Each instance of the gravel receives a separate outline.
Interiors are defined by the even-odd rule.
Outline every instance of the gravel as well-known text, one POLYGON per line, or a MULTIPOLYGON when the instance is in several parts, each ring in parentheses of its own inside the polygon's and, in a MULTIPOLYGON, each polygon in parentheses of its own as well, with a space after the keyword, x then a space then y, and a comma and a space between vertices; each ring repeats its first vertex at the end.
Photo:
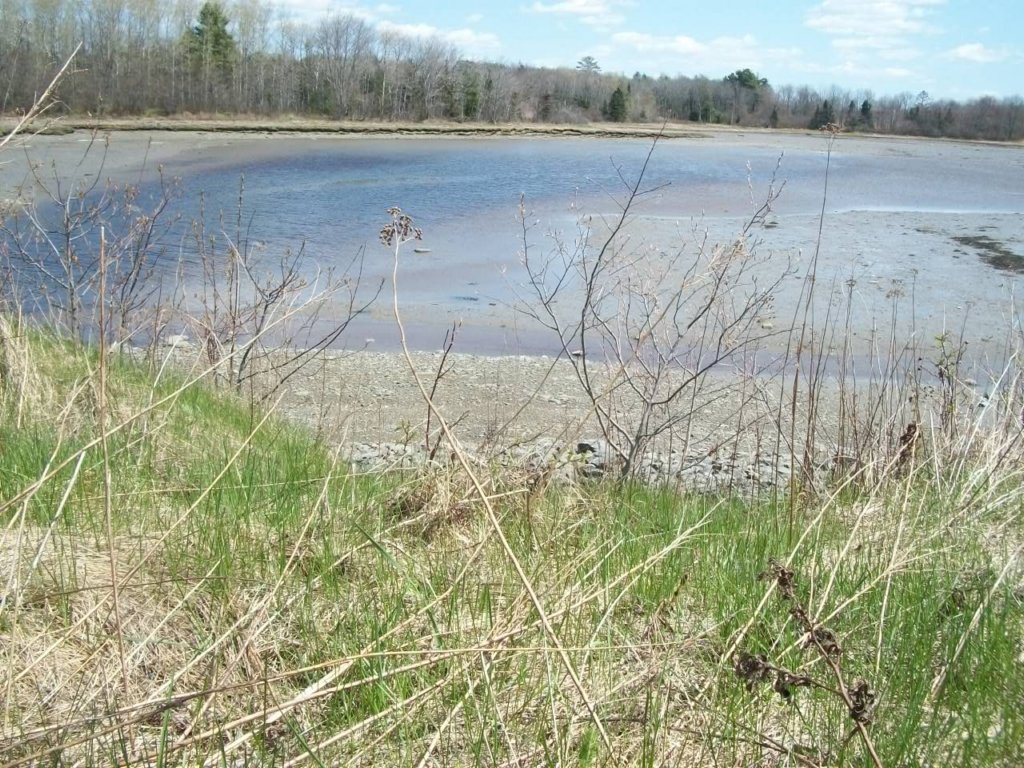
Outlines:
MULTIPOLYGON (((622 460, 604 438, 570 361, 545 357, 500 357, 454 354, 449 357, 450 370, 437 385, 435 401, 461 445, 478 458, 535 470, 548 469, 566 479, 598 478, 617 473, 622 460)), ((446 444, 439 441, 437 416, 430 418, 430 438, 426 440, 427 408, 402 354, 363 351, 347 354, 331 354, 289 381, 279 407, 288 416, 311 426, 316 432, 338 446, 358 471, 406 469, 452 460, 446 444)), ((636 462, 636 477, 652 482, 676 484, 697 490, 762 489, 788 484, 793 468, 777 425, 790 408, 778 409, 779 382, 722 374, 708 377, 703 395, 675 407, 691 409, 682 429, 656 440, 636 462)), ((429 391, 441 360, 441 353, 412 353, 413 364, 429 391)), ((821 424, 831 425, 834 409, 818 407, 821 424)), ((819 449, 824 457, 836 452, 825 442, 819 449)), ((627 403, 618 410, 626 421, 632 415, 627 403)))

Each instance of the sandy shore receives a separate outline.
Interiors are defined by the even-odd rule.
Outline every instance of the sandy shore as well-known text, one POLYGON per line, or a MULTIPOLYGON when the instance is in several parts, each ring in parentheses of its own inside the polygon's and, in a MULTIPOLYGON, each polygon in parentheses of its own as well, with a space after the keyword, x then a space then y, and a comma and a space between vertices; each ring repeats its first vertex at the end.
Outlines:
MULTIPOLYGON (((813 483, 839 468, 850 471, 868 461, 882 468, 900 460, 909 427, 924 446, 942 437, 938 430, 947 402, 938 388, 920 383, 862 379, 841 383, 833 377, 817 381, 812 399, 807 378, 800 376, 794 401, 792 370, 784 376, 745 376, 724 366, 670 402, 655 415, 678 417, 678 422, 645 445, 635 464, 637 476, 655 482, 668 482, 699 490, 736 489, 753 492, 787 487, 792 477, 810 472, 813 483)), ((453 354, 447 358, 447 372, 437 386, 434 401, 459 443, 476 457, 530 467, 555 465, 560 476, 592 477, 616 472, 621 461, 594 415, 594 409, 569 359, 453 354)), ((403 354, 362 351, 345 354, 328 353, 272 394, 277 413, 308 428, 362 471, 419 466, 426 457, 427 407, 403 354)), ((957 384, 956 409, 972 429, 998 417, 998 408, 988 410, 991 382, 964 380, 957 384)), ((640 400, 626 384, 601 402, 614 410, 616 421, 630 430, 638 428, 640 400)), ((413 352, 412 364, 429 392, 442 358, 440 353, 413 352)), ((621 371, 595 364, 595 379, 603 392, 612 381, 623 384, 621 371)), ((441 445, 440 459, 447 459, 448 443, 440 439, 437 418, 431 418, 429 445, 441 445)))

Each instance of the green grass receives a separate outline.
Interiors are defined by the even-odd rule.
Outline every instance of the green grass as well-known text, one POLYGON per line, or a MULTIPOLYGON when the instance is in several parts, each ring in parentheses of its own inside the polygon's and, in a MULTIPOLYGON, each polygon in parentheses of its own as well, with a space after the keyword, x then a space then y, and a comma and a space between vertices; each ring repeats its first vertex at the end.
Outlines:
POLYGON ((96 352, 40 333, 15 332, 6 322, 0 335, 0 512, 4 526, 0 543, 0 682, 3 704, 0 765, 341 765, 345 764, 552 765, 752 765, 778 755, 783 764, 872 765, 840 695, 835 673, 803 635, 766 573, 773 558, 793 569, 795 594, 815 622, 832 630, 843 652, 836 662, 844 686, 867 680, 877 703, 866 731, 884 765, 1019 765, 1024 734, 1024 672, 1020 551, 1020 485, 1012 470, 988 476, 982 491, 971 472, 941 473, 928 461, 901 476, 827 496, 772 500, 692 495, 634 484, 534 485, 511 469, 481 471, 497 520, 526 581, 517 574, 465 472, 447 466, 411 474, 357 476, 302 428, 209 386, 126 358, 111 358, 106 399, 99 395, 96 352), (814 681, 786 699, 765 682, 748 685, 732 668, 742 652, 814 681), (108 464, 98 440, 100 400, 109 406, 108 464), (531 589, 555 634, 547 633, 531 589), (115 610, 110 562, 119 584, 115 610))

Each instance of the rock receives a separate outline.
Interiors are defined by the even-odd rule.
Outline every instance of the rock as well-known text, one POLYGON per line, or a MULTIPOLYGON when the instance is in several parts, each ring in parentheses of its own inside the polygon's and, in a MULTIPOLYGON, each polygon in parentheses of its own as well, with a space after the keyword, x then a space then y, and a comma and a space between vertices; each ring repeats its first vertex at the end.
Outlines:
POLYGON ((352 445, 347 457, 349 462, 359 471, 386 471, 400 469, 411 469, 424 466, 429 461, 423 446, 398 443, 380 443, 374 444, 358 443, 352 445))
POLYGON ((172 335, 165 336, 163 342, 164 346, 175 348, 177 347, 186 348, 190 348, 194 346, 188 336, 184 334, 170 334, 172 335))
POLYGON ((616 461, 616 456, 610 445, 604 439, 586 439, 577 443, 576 450, 576 455, 583 458, 584 462, 580 466, 580 474, 586 477, 595 477, 602 476, 611 470, 616 461))

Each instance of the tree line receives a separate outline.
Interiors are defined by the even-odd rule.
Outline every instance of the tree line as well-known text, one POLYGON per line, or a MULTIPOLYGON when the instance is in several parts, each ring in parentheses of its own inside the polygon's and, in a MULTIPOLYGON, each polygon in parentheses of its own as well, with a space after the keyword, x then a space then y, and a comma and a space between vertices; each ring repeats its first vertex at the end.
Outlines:
POLYGON ((780 128, 816 128, 835 123, 848 130, 1005 141, 1024 139, 1024 99, 985 96, 966 101, 932 100, 926 92, 883 95, 834 87, 824 92, 805 86, 774 86, 748 68, 717 77, 606 74, 592 56, 558 69, 468 60, 451 44, 379 30, 352 14, 333 14, 309 25, 281 19, 280 9, 265 0, 233 0, 224 4, 189 0, 0 0, 0 113, 25 111, 61 64, 80 43, 73 74, 60 85, 61 105, 70 112, 109 115, 153 115, 217 113, 264 115, 294 114, 350 120, 419 121, 434 119, 498 122, 686 121, 780 128))

